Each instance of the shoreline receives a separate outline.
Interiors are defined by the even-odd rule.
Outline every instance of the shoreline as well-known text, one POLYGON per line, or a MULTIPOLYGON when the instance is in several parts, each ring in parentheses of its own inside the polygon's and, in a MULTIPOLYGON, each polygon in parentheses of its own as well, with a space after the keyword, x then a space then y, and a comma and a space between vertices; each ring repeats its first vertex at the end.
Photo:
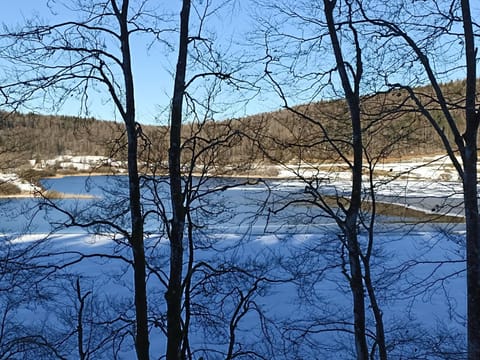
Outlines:
POLYGON ((0 194, 0 200, 7 199, 38 199, 42 198, 51 199, 80 199, 84 200, 93 199, 97 199, 98 196, 86 194, 82 194, 66 193, 56 192, 49 194, 48 191, 41 194, 37 192, 38 193, 25 192, 17 194, 5 195, 7 194, 0 194))
MULTIPOLYGON (((289 176, 273 175, 263 175, 259 173, 247 174, 249 173, 229 174, 205 174, 194 172, 192 175, 195 177, 200 177, 202 176, 212 178, 221 178, 244 179, 250 179, 254 180, 259 179, 273 179, 284 180, 295 179, 294 175, 289 176)), ((107 176, 128 176, 128 172, 111 173, 105 172, 93 173, 81 172, 76 173, 60 174, 49 176, 40 177, 42 179, 60 179, 68 177, 84 177, 107 176)), ((161 177, 168 177, 167 173, 163 174, 157 174, 154 176, 161 177)), ((153 174, 138 174, 141 176, 153 176, 153 174)))
POLYGON ((83 177, 98 176, 112 176, 123 175, 127 175, 127 173, 119 173, 99 172, 95 172, 91 173, 87 172, 77 172, 75 173, 64 173, 66 174, 61 173, 50 176, 44 176, 40 178, 43 179, 59 179, 67 177, 78 177, 85 176, 83 177))
MULTIPOLYGON (((245 182, 255 182, 265 180, 293 181, 299 178, 314 176, 326 176, 327 184, 348 177, 348 169, 339 168, 336 164, 327 163, 313 164, 292 164, 255 166, 251 169, 231 169, 226 166, 224 173, 203 173, 199 171, 192 172, 192 176, 197 177, 235 179, 245 182)), ((446 157, 438 154, 431 156, 419 156, 397 159, 387 159, 376 168, 378 178, 387 181, 405 178, 412 181, 434 181, 431 175, 436 174, 435 180, 453 183, 458 182, 450 168, 450 164, 444 162, 446 157), (431 163, 436 163, 433 169, 431 163)), ((21 192, 16 193, 7 191, 0 195, 0 199, 20 199, 42 197, 53 199, 93 199, 98 196, 87 194, 63 193, 52 190, 46 190, 34 185, 34 183, 23 180, 16 175, 16 179, 12 179, 12 184, 16 183, 21 192)), ((59 171, 55 174, 39 171, 35 179, 60 179, 70 177, 126 176, 128 176, 126 169, 114 169, 119 171, 88 171, 76 170, 59 171)), ((148 177, 154 174, 148 172, 139 175, 148 177)), ((168 177, 168 173, 154 175, 159 177, 168 177)), ((9 182, 7 176, 3 182, 9 182)))

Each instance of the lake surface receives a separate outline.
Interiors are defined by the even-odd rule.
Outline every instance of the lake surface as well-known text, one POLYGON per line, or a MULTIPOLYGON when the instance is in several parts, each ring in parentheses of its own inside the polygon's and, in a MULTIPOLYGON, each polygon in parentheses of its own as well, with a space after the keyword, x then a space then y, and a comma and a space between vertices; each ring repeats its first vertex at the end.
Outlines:
MULTIPOLYGON (((244 179, 212 178, 205 180, 196 178, 193 187, 192 213, 198 226, 207 229, 219 230, 237 228, 238 232, 250 231, 256 233, 272 232, 309 231, 319 226, 336 226, 334 221, 321 212, 318 207, 310 206, 298 201, 310 197, 305 192, 305 184, 296 180, 269 180, 265 182, 249 183, 244 179), (294 204, 285 206, 293 200, 294 204)), ((43 179, 42 183, 45 188, 69 194, 92 195, 94 199, 74 199, 53 200, 49 205, 38 199, 10 199, 0 202, 0 212, 5 220, 0 228, 1 232, 48 232, 53 229, 63 232, 72 232, 87 231, 78 227, 67 227, 69 214, 74 216, 81 222, 86 222, 96 219, 112 220, 125 228, 129 228, 128 199, 128 176, 70 176, 61 178, 43 179)), ((431 212, 450 212, 461 213, 462 199, 457 196, 441 196, 437 193, 415 192, 411 195, 403 189, 403 194, 394 189, 378 193, 377 201, 400 204, 431 212)), ((167 178, 160 178, 154 183, 148 179, 143 182, 142 192, 144 212, 148 212, 146 219, 146 230, 150 232, 161 232, 162 214, 169 218, 170 208, 167 178)), ((322 193, 329 195, 348 195, 346 184, 336 186, 329 184, 322 187, 322 193)), ((96 229, 107 232, 114 231, 107 226, 96 229)))
MULTIPOLYGON (((338 226, 315 207, 300 202, 284 208, 292 200, 300 200, 306 198, 305 185, 298 181, 272 180, 265 183, 234 185, 241 183, 242 179, 210 179, 201 185, 198 178, 191 209, 196 228, 195 261, 211 263, 214 268, 240 268, 253 259, 267 279, 290 279, 290 269, 295 275, 295 281, 282 281, 261 285, 253 301, 264 310, 268 318, 298 326, 302 320, 323 319, 332 314, 342 320, 351 313, 351 298, 343 271, 344 248, 338 240, 338 226), (297 284, 307 284, 309 294, 315 292, 314 301, 299 302, 297 284)), ((57 293, 48 297, 49 303, 33 303, 19 316, 27 324, 36 325, 35 319, 45 319, 44 328, 71 334, 75 332, 77 308, 72 304, 72 325, 64 323, 68 299, 75 301, 71 279, 82 279, 83 291, 91 290, 97 305, 103 311, 94 314, 99 323, 115 324, 119 312, 131 316, 132 302, 131 267, 121 259, 110 256, 122 254, 129 260, 130 248, 120 241, 113 241, 109 234, 90 236, 83 234, 87 230, 76 227, 64 227, 68 222, 67 212, 80 222, 102 219, 128 229, 127 177, 123 176, 95 176, 91 177, 70 177, 44 180, 44 187, 61 192, 94 195, 95 199, 67 199, 44 205, 39 199, 2 200, 0 208, 3 220, 1 231, 41 233, 18 238, 16 244, 22 246, 34 240, 45 239, 44 234, 56 228, 61 233, 34 250, 45 254, 34 261, 47 262, 50 268, 67 263, 73 264, 62 270, 61 276, 46 276, 41 282, 49 289, 56 289, 57 293), (101 254, 97 257, 82 257, 90 254, 101 254), (108 306, 104 307, 103 299, 108 299, 108 306)), ((417 351, 418 339, 429 340, 439 326, 438 319, 449 319, 449 333, 459 333, 464 340, 465 300, 463 262, 464 253, 463 236, 451 237, 431 226, 431 232, 414 231, 398 221, 376 236, 372 263, 384 314, 384 321, 391 334, 398 330, 398 319, 406 319, 407 331, 412 331, 411 318, 418 329, 411 348, 417 351)), ((169 216, 168 184, 162 179, 157 183, 145 182, 142 194, 146 216, 146 231, 153 233, 146 247, 150 264, 168 273, 168 251, 163 240, 156 235, 162 231, 161 213, 169 216)), ((234 309, 238 299, 223 294, 236 294, 238 284, 249 285, 242 271, 236 278, 229 271, 221 282, 223 291, 197 292, 195 300, 214 314, 218 313, 220 298, 225 307, 234 309)), ((341 352, 336 352, 337 358, 348 358, 354 346, 353 337, 344 336, 347 332, 312 332, 312 339, 330 349, 341 336, 341 352)), ((236 340, 241 344, 262 344, 263 338, 255 330, 264 328, 267 323, 256 318, 256 312, 250 312, 242 321, 242 330, 236 340)), ((150 275, 148 281, 152 319, 160 318, 164 305, 165 283, 150 275)), ((401 195, 393 192, 379 195, 383 201, 423 204, 422 200, 439 201, 450 197, 401 195)), ((191 327, 190 344, 195 348, 204 348, 206 340, 211 348, 218 349, 218 331, 209 339, 200 328, 191 327)), ((160 328, 151 326, 152 354, 164 354, 165 337, 160 328)), ((127 336, 122 344, 123 358, 135 358, 133 340, 127 336)), ((319 358, 318 351, 306 341, 303 358, 319 358)), ((194 280, 208 288, 213 277, 201 275, 194 280)), ((68 354, 75 354, 75 337, 67 335, 74 345, 61 347, 68 354)), ((343 193, 341 188, 330 186, 321 189, 327 194, 343 193)), ((403 346, 393 352, 392 357, 400 358, 406 354, 403 346)), ((107 226, 90 230, 107 233, 115 230, 107 226)), ((21 298, 26 292, 20 287, 15 298, 21 298)), ((109 359, 111 352, 95 357, 109 359)), ((367 236, 361 233, 360 240, 366 242, 367 236)), ((225 328, 228 334, 228 321, 224 321, 225 328)))
MULTIPOLYGON (((128 176, 70 176, 42 180, 42 185, 47 189, 69 194, 92 195, 93 199, 77 198, 47 201, 40 199, 5 199, 0 202, 0 210, 5 220, 0 230, 4 232, 48 232, 54 229, 64 232, 78 232, 80 228, 62 226, 69 223, 67 213, 77 217, 81 223, 94 219, 104 219, 114 221, 128 228, 129 223, 128 176)), ((245 180, 223 179, 210 179, 200 184, 194 184, 194 199, 192 203, 192 211, 200 226, 223 226, 235 224, 240 227, 248 218, 250 223, 254 220, 262 221, 263 214, 258 209, 272 198, 272 193, 265 184, 249 184, 237 185, 245 180)), ((164 177, 155 182, 144 180, 142 188, 142 201, 144 205, 144 212, 149 212, 145 222, 147 231, 157 232, 161 223, 160 217, 165 213, 168 218, 170 211, 170 201, 168 193, 168 184, 164 177)), ((264 205, 263 212, 268 212, 264 205)), ((282 193, 277 191, 277 197, 282 193)), ((101 230, 108 231, 108 227, 101 230)), ((264 224, 268 221, 263 219, 264 224)))

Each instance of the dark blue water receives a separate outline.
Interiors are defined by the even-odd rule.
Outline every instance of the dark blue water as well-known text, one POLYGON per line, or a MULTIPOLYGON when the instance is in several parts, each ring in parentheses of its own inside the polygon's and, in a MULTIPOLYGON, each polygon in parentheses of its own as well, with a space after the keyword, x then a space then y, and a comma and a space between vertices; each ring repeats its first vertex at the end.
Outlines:
POLYGON ((80 194, 84 195, 86 194, 96 196, 103 196, 105 190, 109 188, 121 186, 126 188, 128 180, 126 176, 66 176, 68 177, 54 178, 48 178, 41 181, 43 188, 50 190, 54 190, 68 194, 80 194))

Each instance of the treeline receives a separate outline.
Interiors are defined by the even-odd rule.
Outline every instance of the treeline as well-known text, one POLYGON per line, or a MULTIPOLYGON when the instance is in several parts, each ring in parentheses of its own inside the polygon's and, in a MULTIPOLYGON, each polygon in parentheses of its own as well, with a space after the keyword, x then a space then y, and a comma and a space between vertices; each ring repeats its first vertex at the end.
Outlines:
MULTIPOLYGON (((183 135, 185 141, 183 156, 188 159, 195 155, 201 163, 214 167, 246 167, 256 164, 301 161, 318 162, 337 159, 339 149, 348 156, 350 149, 350 126, 347 105, 343 100, 312 103, 268 113, 231 120, 194 122, 184 126, 183 135)), ((101 155, 120 160, 125 157, 123 124, 91 118, 1 112, 0 117, 0 148, 4 167, 18 167, 33 159, 40 160, 50 159, 60 155, 101 155)), ((443 146, 433 128, 416 108, 407 91, 398 89, 383 93, 364 96, 362 104, 365 146, 370 154, 380 157, 416 156, 443 152, 443 146)), ((143 159, 161 166, 167 162, 167 126, 139 125, 140 143, 144 148, 143 159)), ((461 110, 464 87, 464 80, 444 84, 444 91, 448 96, 451 108, 461 110)), ((425 98, 430 98, 431 88, 415 88, 416 93, 425 98)), ((464 120, 458 111, 457 121, 461 124, 464 120)), ((435 109, 436 104, 432 101, 431 108, 435 109)))
POLYGON ((0 147, 4 153, 15 153, 18 160, 47 159, 60 155, 103 155, 105 151, 105 145, 120 134, 122 127, 114 122, 101 121, 90 118, 80 118, 67 116, 43 115, 32 113, 25 114, 17 112, 13 113, 1 112, 0 117, 0 147))

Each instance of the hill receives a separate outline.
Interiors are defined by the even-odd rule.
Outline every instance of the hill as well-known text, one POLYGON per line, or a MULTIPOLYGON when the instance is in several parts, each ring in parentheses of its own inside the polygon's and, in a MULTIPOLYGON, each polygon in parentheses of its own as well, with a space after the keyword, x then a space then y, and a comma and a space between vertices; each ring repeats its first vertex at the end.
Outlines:
MULTIPOLYGON (((350 133, 348 112, 345 101, 337 100, 312 103, 268 113, 260 114, 243 118, 187 124, 183 127, 185 161, 193 157, 202 165, 219 172, 228 168, 233 172, 269 163, 306 162, 320 163, 338 161, 340 151, 345 156, 349 157, 350 148, 349 143, 350 133)), ((54 169, 57 164, 44 161, 64 156, 103 156, 116 161, 125 160, 125 140, 122 123, 64 116, 47 116, 35 114, 10 113, 2 112, 0 116, 0 151, 2 155, 1 167, 3 171, 47 164, 54 169)), ((365 151, 373 158, 382 158, 410 156, 415 157, 444 152, 443 147, 433 129, 421 115, 404 90, 395 90, 390 92, 365 96, 362 101, 365 151)), ((161 170, 166 166, 168 130, 165 126, 142 126, 138 128, 142 136, 142 159, 149 167, 161 170)), ((461 108, 464 82, 458 81, 442 86, 451 104, 452 110, 460 123, 464 120, 456 111, 461 108)), ((415 89, 425 99, 431 99, 431 89, 427 87, 415 89)), ((435 109, 436 104, 431 100, 429 106, 435 109)), ((439 114, 438 122, 443 122, 439 114)))

